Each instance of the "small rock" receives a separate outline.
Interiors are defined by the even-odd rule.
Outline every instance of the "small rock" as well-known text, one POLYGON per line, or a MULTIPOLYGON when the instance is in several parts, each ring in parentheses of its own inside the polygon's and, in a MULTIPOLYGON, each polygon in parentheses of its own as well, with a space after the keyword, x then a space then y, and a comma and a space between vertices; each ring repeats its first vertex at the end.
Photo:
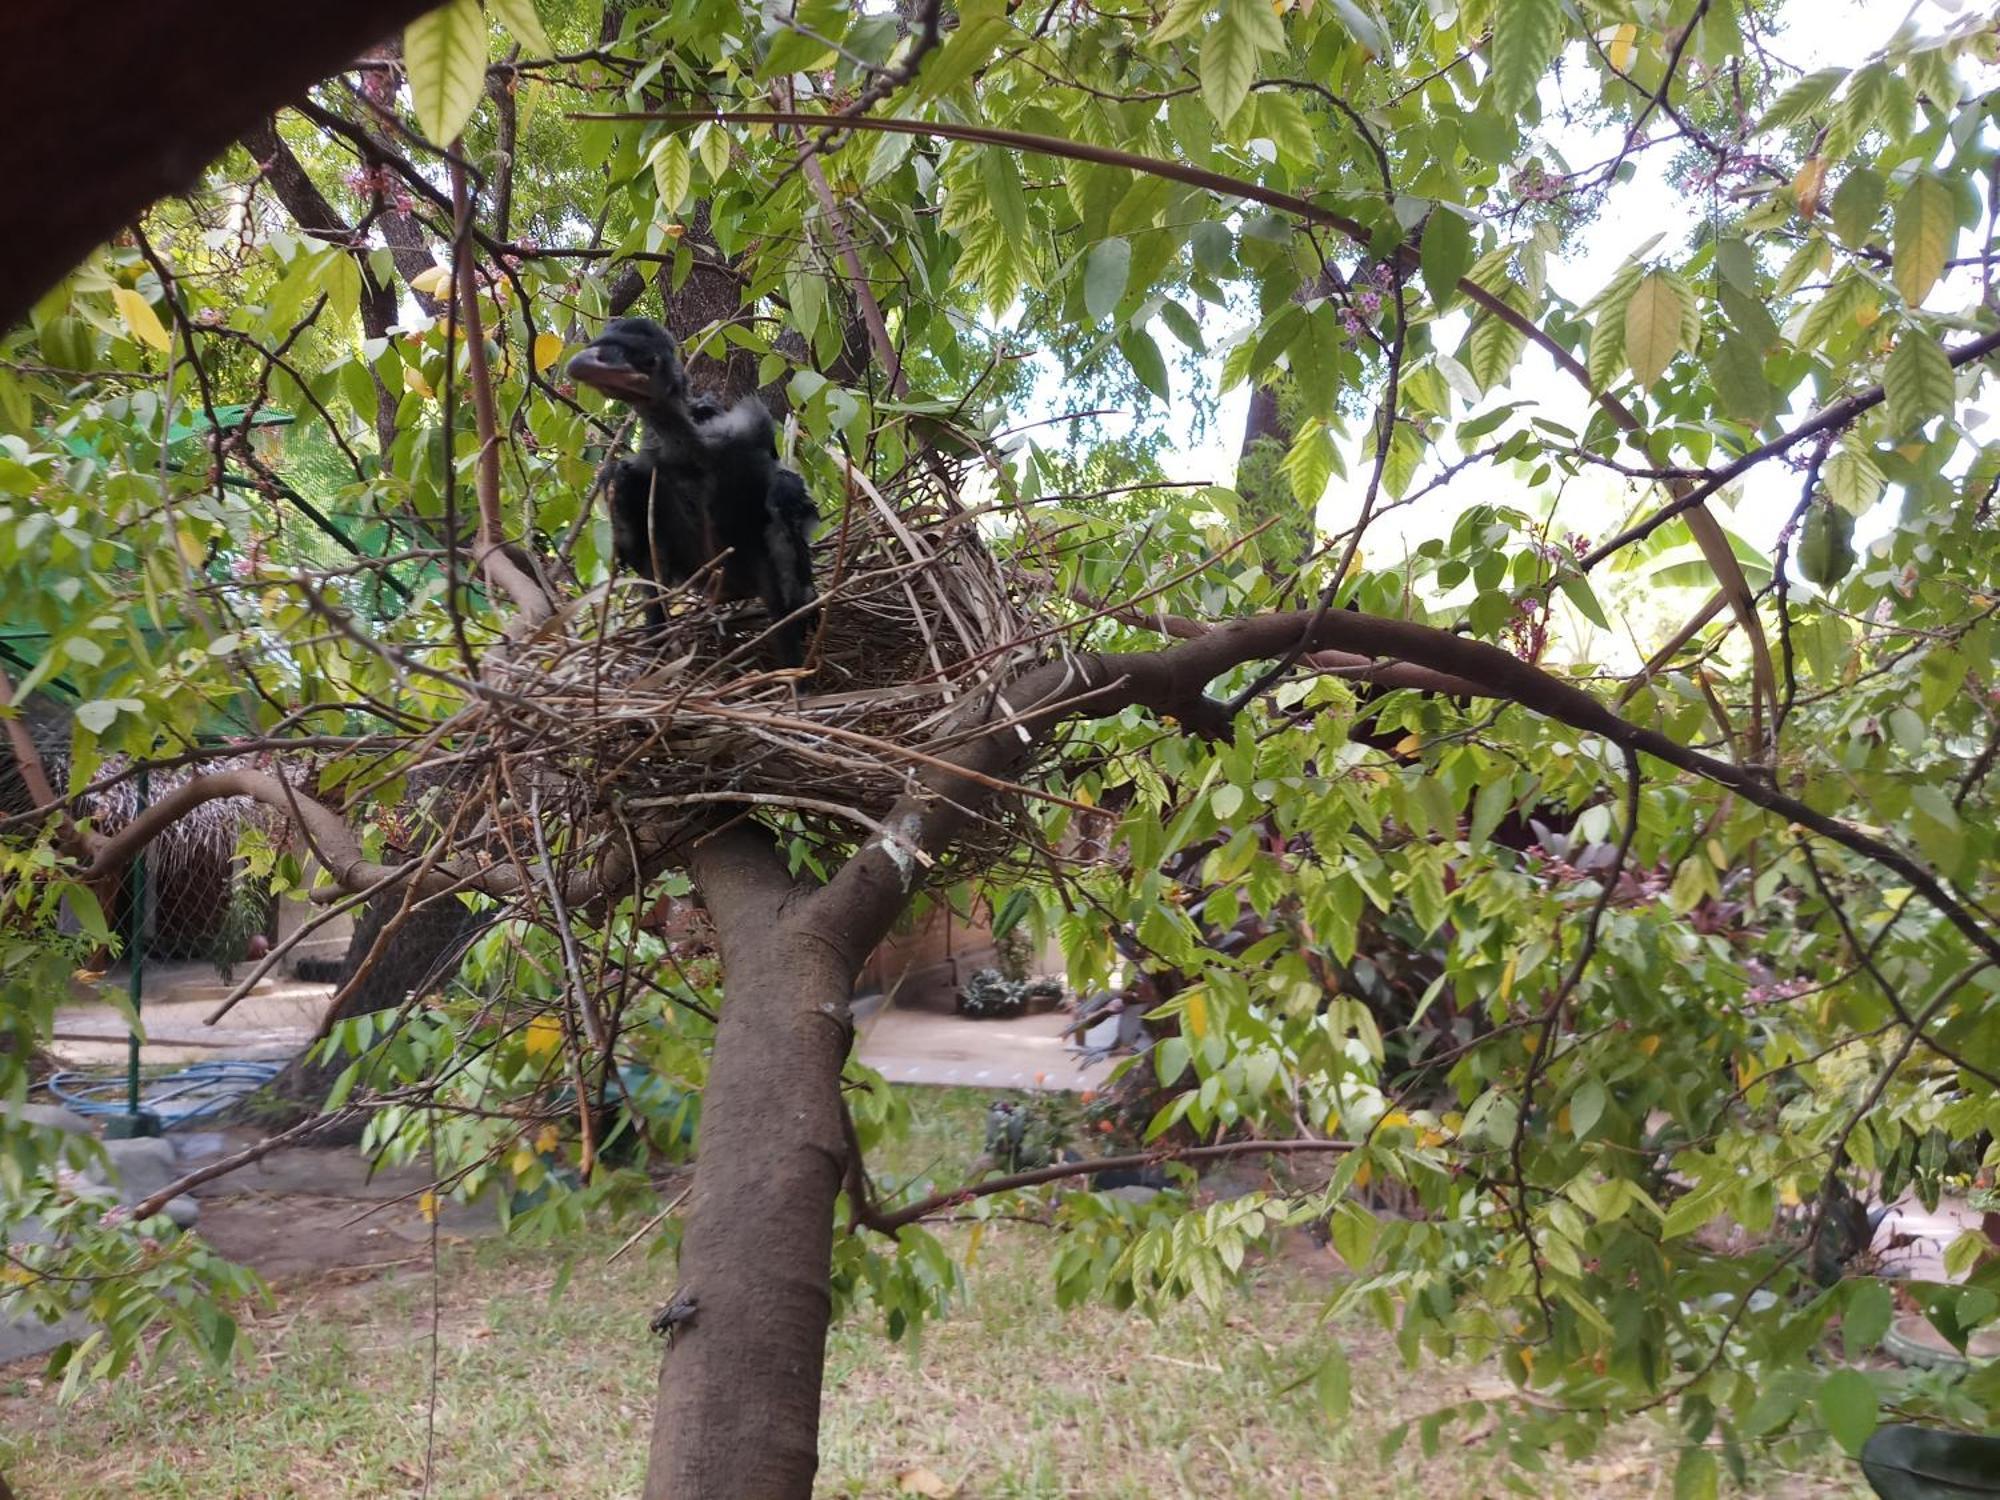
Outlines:
MULTIPOLYGON (((142 1137, 102 1142, 111 1166, 110 1180, 116 1184, 120 1203, 136 1203, 157 1192, 182 1175, 172 1143, 164 1139, 142 1137)), ((103 1182, 108 1179, 101 1169, 94 1168, 88 1174, 92 1181, 103 1182)))
POLYGON ((75 1134, 90 1134, 90 1125, 84 1117, 65 1107, 53 1104, 25 1103, 16 1105, 0 1104, 0 1113, 39 1128, 58 1130, 75 1134))

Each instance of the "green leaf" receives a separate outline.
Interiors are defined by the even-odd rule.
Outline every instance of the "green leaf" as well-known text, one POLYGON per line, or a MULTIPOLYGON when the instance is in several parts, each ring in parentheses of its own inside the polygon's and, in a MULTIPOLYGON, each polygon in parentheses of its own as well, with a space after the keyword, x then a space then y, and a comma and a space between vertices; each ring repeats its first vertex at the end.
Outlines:
POLYGON ((1470 226, 1462 215, 1447 205, 1440 204, 1432 210, 1423 232, 1420 254, 1421 274, 1434 303, 1441 311, 1458 296, 1458 283, 1472 266, 1477 253, 1470 226))
POLYGON ((1956 393, 1954 373, 1943 347, 1932 337, 1915 328, 1905 328, 1884 366, 1883 384, 1890 427, 1896 436, 1912 433, 1932 417, 1951 413, 1956 393))
MULTIPOLYGON (((1490 391, 1504 379, 1515 363, 1526 343, 1526 333, 1492 313, 1481 310, 1468 340, 1467 361, 1469 369, 1484 391, 1490 391)), ((1525 312, 1528 296, 1524 287, 1510 281, 1501 288, 1499 295, 1504 302, 1518 312, 1525 312)))
POLYGON ((1084 271, 1084 301, 1087 314, 1094 321, 1102 322, 1112 315, 1125 291, 1131 263, 1130 242, 1120 236, 1101 240, 1092 246, 1086 256, 1084 271))
POLYGON ((1378 61, 1391 55, 1392 42, 1382 21, 1366 10, 1355 0, 1327 0, 1350 34, 1378 61))
POLYGON ((1348 1360, 1343 1350, 1334 1347, 1313 1374, 1313 1390, 1322 1412, 1328 1420, 1338 1422, 1344 1420, 1349 1412, 1351 1400, 1351 1373, 1348 1360))
POLYGON ((1856 1360, 1875 1349, 1888 1329, 1894 1316, 1893 1299, 1889 1287, 1879 1280, 1869 1279, 1851 1283, 1841 1318, 1841 1328, 1845 1355, 1850 1360, 1856 1360))
POLYGON ((1817 1402, 1822 1418, 1831 1434, 1849 1454, 1858 1454, 1877 1426, 1879 1407, 1874 1385, 1865 1374, 1857 1370, 1839 1370, 1828 1376, 1820 1388, 1817 1402))
POLYGON ((1198 66, 1204 101, 1217 122, 1227 124, 1241 107, 1256 76, 1259 52, 1283 49, 1283 28, 1267 0, 1228 0, 1219 19, 1203 39, 1198 66))
POLYGON ((1219 822, 1227 824, 1243 806, 1244 794, 1242 787, 1232 784, 1226 784, 1213 791, 1210 800, 1211 807, 1219 822))
POLYGON ((1119 335, 1117 345, 1143 386, 1163 403, 1171 401, 1170 389, 1166 365, 1157 345, 1148 333, 1140 329, 1127 329, 1119 335))
POLYGON ((1809 74, 1790 87, 1774 102, 1757 126, 1759 133, 1807 119, 1815 113, 1831 96, 1848 75, 1846 69, 1835 67, 1809 74))
POLYGON ((1338 457, 1331 435, 1320 421, 1312 420, 1304 423, 1280 467, 1296 500, 1304 507, 1317 507, 1335 470, 1338 457))
POLYGON ((1170 1088, 1186 1069, 1191 1054, 1187 1038, 1177 1035, 1162 1039, 1154 1051, 1155 1072, 1161 1085, 1170 1088))
POLYGON ((534 0, 488 0, 501 23, 519 40, 526 56, 534 58, 546 58, 554 55, 555 51, 542 24, 534 0))
POLYGON ((1604 1085, 1594 1077, 1586 1080, 1572 1095, 1568 1105, 1571 1131, 1578 1140, 1586 1139, 1602 1117, 1608 1098, 1604 1085))
POLYGON ((1719 1493, 1720 1470, 1715 1454, 1701 1446, 1690 1446, 1684 1449, 1676 1467, 1673 1491, 1674 1500, 1715 1500, 1719 1493))
POLYGON ((487 20, 477 0, 453 0, 408 25, 404 35, 404 60, 419 126, 430 141, 443 147, 456 138, 476 107, 484 89, 488 38, 487 20))
POLYGON ((1234 236, 1227 225, 1211 221, 1204 221, 1193 226, 1189 233, 1191 257, 1196 271, 1215 280, 1223 280, 1233 275, 1236 267, 1234 236))
POLYGON ((1206 346, 1197 321, 1179 302, 1169 299, 1160 304, 1160 317, 1167 327, 1184 346, 1197 353, 1206 353, 1206 346))
POLYGON ((1707 362, 1721 411, 1734 419, 1757 426, 1774 414, 1776 404, 1774 393, 1765 375, 1762 357, 1746 339, 1732 335, 1718 341, 1707 362))
POLYGON ((1153 43, 1161 44, 1191 33, 1201 26, 1207 15, 1211 0, 1172 0, 1150 38, 1153 43))
POLYGON ((1911 307, 1920 305, 1940 276, 1955 247, 1958 228, 1953 191, 1936 177, 1926 172, 1916 177, 1905 191, 1896 211, 1893 235, 1893 273, 1895 284, 1911 307))
POLYGON ((1686 308, 1677 278, 1657 270, 1642 277, 1625 309, 1625 357, 1641 387, 1649 387, 1656 381, 1682 347, 1686 308))
POLYGON ((102 734, 114 721, 119 711, 118 700, 94 700, 83 703, 77 707, 74 717, 79 726, 93 734, 102 734))
POLYGON ((1849 247, 1858 247, 1867 239, 1885 199, 1885 184, 1881 174, 1864 166, 1849 172, 1832 197, 1829 213, 1836 232, 1849 247))
POLYGON ((968 4, 959 7, 960 25, 924 63, 918 79, 924 91, 933 97, 948 93, 969 79, 987 63, 1010 33, 1009 19, 998 4, 968 4))
POLYGON ((660 203, 669 215, 678 215, 688 195, 692 181, 692 164, 686 147, 680 137, 669 137, 658 142, 650 153, 650 162, 660 203))
POLYGON ((1259 96, 1257 103, 1258 128, 1277 148, 1281 161, 1311 169, 1320 157, 1310 121, 1299 101, 1287 92, 1265 92, 1259 96))
POLYGON ((1489 95, 1494 104, 1508 113, 1519 113, 1534 96, 1541 77, 1556 56, 1561 33, 1561 0, 1508 0, 1496 10, 1489 95))
POLYGON ((1857 556, 1852 544, 1854 516, 1837 505, 1814 503, 1809 510, 1803 526, 1797 555, 1800 575, 1820 588, 1830 588, 1842 581, 1853 568, 1857 556))
POLYGON ((980 161, 981 180, 986 192, 986 208, 993 216, 1011 243, 1019 244, 1027 234, 1028 213, 1025 193, 1014 153, 989 149, 982 154, 980 161))
POLYGON ((1881 468, 1867 452, 1844 449, 1831 457, 1823 467, 1822 476, 1828 493, 1836 505, 1850 516, 1858 516, 1871 507, 1881 495, 1885 481, 1881 468))

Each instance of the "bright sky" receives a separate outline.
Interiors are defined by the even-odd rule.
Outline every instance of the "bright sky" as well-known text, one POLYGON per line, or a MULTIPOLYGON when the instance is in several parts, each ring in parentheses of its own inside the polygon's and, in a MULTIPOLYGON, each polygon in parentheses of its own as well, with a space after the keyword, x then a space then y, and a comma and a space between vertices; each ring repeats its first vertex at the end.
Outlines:
MULTIPOLYGON (((1664 146, 1636 157, 1637 176, 1616 190, 1613 209, 1582 230, 1551 264, 1550 285, 1579 305, 1599 290, 1630 255, 1664 231, 1658 253, 1669 256, 1685 245, 1687 199, 1665 185, 1665 171, 1677 147, 1664 146)), ((1867 0, 1789 0, 1776 53, 1804 70, 1857 65, 1885 45, 1908 19, 1933 32, 1962 8, 1951 0, 1919 0, 1908 8, 1867 0)), ((1416 506, 1392 512, 1371 525, 1364 550, 1371 566, 1383 566, 1416 541, 1445 532, 1462 506, 1506 479, 1489 469, 1473 471, 1416 506)), ((1164 458, 1172 479, 1230 484, 1250 393, 1241 387, 1220 397, 1218 414, 1200 438, 1175 446, 1164 458)), ((1760 547, 1774 547, 1778 531, 1797 499, 1797 476, 1775 463, 1766 472, 1754 471, 1723 522, 1760 547)), ((1547 418, 1581 430, 1587 401, 1578 384, 1531 345, 1512 374, 1504 399, 1534 401, 1547 418)), ((1615 528, 1627 500, 1621 488, 1586 476, 1568 486, 1561 509, 1562 527, 1601 538, 1615 528)), ((1616 152, 1620 130, 1569 129, 1553 133, 1550 141, 1573 168, 1594 164, 1616 152)), ((1319 510, 1322 527, 1336 531, 1352 523, 1367 472, 1350 448, 1347 481, 1335 480, 1319 510)), ((1045 369, 1026 420, 1059 414, 1075 404, 1056 372, 1045 369)), ((1176 401, 1213 401, 1219 382, 1220 358, 1210 358, 1194 387, 1180 368, 1173 369, 1176 401)), ((1858 526, 1857 544, 1880 534, 1890 524, 1887 508, 1858 526)), ((1548 498, 1517 491, 1504 498, 1527 509, 1542 509, 1548 498)), ((1455 349, 1464 324, 1440 328, 1440 347, 1455 349)), ((1556 92, 1551 81, 1544 89, 1544 118, 1555 118, 1556 92)), ((1224 330, 1204 321, 1212 349, 1224 330)), ((1168 421, 1168 431, 1188 433, 1191 424, 1168 421)), ((1140 413, 1140 422, 1158 422, 1157 414, 1140 413)), ((1792 422, 1807 414, 1795 408, 1792 422)))

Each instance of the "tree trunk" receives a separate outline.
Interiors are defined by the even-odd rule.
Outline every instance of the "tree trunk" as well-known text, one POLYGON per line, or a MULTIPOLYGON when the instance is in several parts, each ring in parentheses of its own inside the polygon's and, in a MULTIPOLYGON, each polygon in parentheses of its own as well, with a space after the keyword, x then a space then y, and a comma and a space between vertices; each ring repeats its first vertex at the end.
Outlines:
MULTIPOLYGON (((379 895, 366 904, 335 978, 346 989, 338 1004, 322 1021, 322 1032, 340 1020, 398 1007, 413 993, 428 994, 451 978, 468 944, 484 926, 486 920, 453 897, 430 901, 403 912, 404 892, 397 890, 379 895), (347 984, 375 949, 387 925, 400 913, 403 917, 358 983, 347 984)), ((300 1118, 323 1110, 328 1093, 349 1059, 320 1062, 307 1053, 293 1059, 266 1090, 266 1097, 296 1109, 300 1118)), ((320 1145, 337 1143, 343 1136, 331 1133, 320 1138, 320 1145)), ((344 1135, 358 1140, 362 1125, 358 1122, 344 1135)))
POLYGON ((845 955, 785 916, 798 893, 768 840, 746 830, 713 838, 695 858, 697 880, 717 926, 725 974, 725 997, 703 1104, 697 1163, 680 1260, 679 1291, 696 1299, 694 1316, 674 1326, 662 1365, 645 1496, 658 1500, 810 1500, 816 1467, 821 1385, 828 1320, 833 1213, 845 1162, 838 1081, 852 1036, 848 1008, 852 977, 845 955))

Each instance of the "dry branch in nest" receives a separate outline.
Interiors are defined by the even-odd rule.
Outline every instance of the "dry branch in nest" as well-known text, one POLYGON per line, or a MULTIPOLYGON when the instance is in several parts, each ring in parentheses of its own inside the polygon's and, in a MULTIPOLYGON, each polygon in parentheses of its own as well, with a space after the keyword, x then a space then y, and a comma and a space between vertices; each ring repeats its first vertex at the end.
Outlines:
MULTIPOLYGON (((1041 581, 1002 567, 939 474, 913 471, 890 495, 853 473, 846 511, 814 549, 820 597, 804 670, 773 669, 766 636, 772 624, 758 604, 710 604, 697 577, 671 597, 665 628, 644 631, 616 595, 601 595, 598 612, 574 608, 522 643, 492 675, 493 685, 532 707, 545 726, 536 734, 541 809, 580 829, 610 811, 668 841, 715 825, 719 812, 792 813, 807 836, 833 855, 872 835, 917 772, 1010 712, 1000 700, 1004 683, 1054 648, 1031 625, 1041 581)), ((954 871, 988 866, 1022 844, 1022 799, 1004 794, 989 804, 982 832, 954 854, 954 871)))

